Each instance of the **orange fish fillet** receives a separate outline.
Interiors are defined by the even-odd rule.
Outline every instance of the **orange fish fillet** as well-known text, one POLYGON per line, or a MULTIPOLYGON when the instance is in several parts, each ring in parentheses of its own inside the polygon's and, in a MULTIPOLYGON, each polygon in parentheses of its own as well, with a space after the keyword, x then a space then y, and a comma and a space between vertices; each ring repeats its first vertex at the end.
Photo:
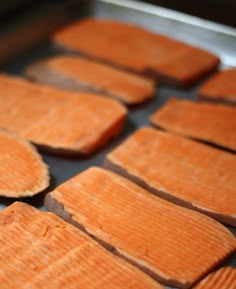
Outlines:
POLYGON ((194 289, 236 289, 236 269, 231 267, 223 267, 217 271, 212 273, 209 275, 193 288, 194 289))
POLYGON ((92 152, 104 144, 111 138, 118 135, 122 129, 127 111, 123 106, 114 100, 104 97, 86 93, 76 93, 65 91, 50 87, 34 84, 22 79, 17 78, 4 75, 0 75, 0 87, 1 91, 0 98, 0 127, 13 131, 36 144, 54 152, 78 153, 87 154, 92 152))
POLYGON ((213 217, 224 223, 236 226, 236 156, 232 154, 174 135, 156 130, 152 128, 142 128, 135 133, 116 149, 107 155, 104 165, 109 168, 130 178, 159 196, 181 205, 200 211, 213 217))
POLYGON ((49 176, 48 169, 46 165, 43 161, 41 157, 37 152, 35 148, 28 142, 14 135, 8 133, 0 129, 0 194, 1 196, 17 198, 22 197, 32 196, 42 191, 48 187, 49 183, 49 176))
POLYGON ((185 100, 179 100, 172 97, 163 107, 150 116, 150 120, 152 124, 170 131, 189 137, 209 142, 236 151, 236 108, 227 106, 207 103, 198 103, 185 100))
POLYGON ((236 104, 236 69, 228 69, 223 71, 219 72, 212 77, 203 84, 198 91, 199 99, 214 101, 220 101, 232 104, 236 104))
POLYGON ((192 47, 188 45, 166 37, 161 35, 155 34, 144 29, 133 25, 112 20, 102 19, 84 19, 62 29, 54 35, 53 41, 62 47, 82 53, 92 58, 97 58, 114 65, 118 67, 122 67, 142 74, 152 75, 161 80, 172 84, 185 85, 189 84, 195 81, 204 74, 218 67, 219 59, 214 55, 201 49, 192 47))
POLYGON ((113 289, 127 288, 148 289, 165 289, 144 273, 128 263, 115 256, 103 248, 89 237, 51 213, 42 212, 26 204, 17 202, 0 212, 0 238, 1 242, 0 277, 1 289, 7 289, 11 288, 24 289, 28 288, 35 289, 47 288, 48 289, 73 289, 77 288, 90 289, 102 289, 106 288, 113 289))
POLYGON ((94 62, 81 57, 67 56, 59 56, 32 64, 26 68, 26 73, 29 77, 41 82, 44 83, 55 85, 62 88, 101 93, 115 98, 130 105, 140 103, 146 100, 155 94, 155 83, 151 80, 137 75, 113 68, 103 64, 94 62))
POLYGON ((48 209, 56 213, 68 221, 76 225, 102 243, 106 247, 142 269, 158 280, 171 286, 177 286, 181 288, 188 288, 224 258, 236 249, 236 241, 233 235, 219 223, 201 214, 175 205, 160 198, 156 197, 130 181, 115 174, 100 168, 91 168, 66 182, 47 195, 45 202, 48 209))

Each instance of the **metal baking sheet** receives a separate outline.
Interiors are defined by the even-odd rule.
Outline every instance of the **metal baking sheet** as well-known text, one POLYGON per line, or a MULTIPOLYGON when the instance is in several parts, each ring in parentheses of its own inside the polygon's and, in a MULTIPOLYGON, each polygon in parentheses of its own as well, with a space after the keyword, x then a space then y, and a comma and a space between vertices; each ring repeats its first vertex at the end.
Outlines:
MULTIPOLYGON (((206 49, 219 55, 222 62, 221 67, 236 67, 236 29, 214 23, 167 9, 136 1, 126 0, 96 0, 88 3, 88 7, 84 14, 88 16, 103 18, 111 18, 135 24, 141 26, 158 33, 161 33, 186 42, 206 49)), ((154 98, 147 103, 130 109, 124 130, 121 136, 110 142, 107 146, 91 156, 82 158, 77 157, 69 158, 43 154, 43 158, 50 168, 51 178, 51 183, 49 191, 66 180, 91 166, 100 166, 104 159, 105 155, 139 127, 150 125, 148 121, 148 116, 153 112, 164 104, 170 96, 176 96, 180 98, 195 99, 196 95, 196 91, 199 85, 199 82, 196 86, 186 89, 175 88, 164 85, 158 87, 154 98)), ((25 66, 30 63, 38 59, 61 53, 53 45, 43 42, 41 46, 15 60, 13 63, 3 68, 5 72, 22 75, 25 66)), ((29 203, 41 209, 45 209, 43 203, 45 192, 34 197, 21 200, 29 203)), ((11 203, 15 200, 0 198, 0 210, 11 203)), ((236 258, 235 256, 224 264, 231 265, 236 267, 236 258)), ((236 229, 230 228, 229 229, 236 235, 236 229)))

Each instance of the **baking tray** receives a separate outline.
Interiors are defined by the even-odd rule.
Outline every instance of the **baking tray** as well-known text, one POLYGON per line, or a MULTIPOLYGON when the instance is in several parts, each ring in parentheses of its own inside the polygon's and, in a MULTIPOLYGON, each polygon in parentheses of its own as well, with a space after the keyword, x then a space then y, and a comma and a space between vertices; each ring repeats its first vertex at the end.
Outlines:
MULTIPOLYGON (((173 38, 178 39, 196 46, 204 48, 219 55, 222 61, 221 68, 230 67, 236 67, 236 29, 167 9, 136 1, 126 0, 98 0, 96 1, 87 1, 88 5, 83 4, 83 9, 88 9, 83 11, 83 15, 101 18, 111 18, 135 24, 146 28, 155 32, 167 35, 173 38)), ((88 157, 66 157, 50 155, 43 153, 43 158, 50 168, 51 178, 51 182, 50 187, 47 192, 51 190, 61 183, 91 166, 100 166, 105 158, 105 155, 139 127, 150 125, 148 119, 149 115, 164 104, 170 96, 176 96, 180 98, 195 99, 196 95, 196 91, 200 83, 188 89, 175 88, 164 85, 158 86, 156 94, 154 98, 145 104, 131 108, 122 135, 109 143, 106 147, 88 157)), ((17 59, 7 66, 2 67, 3 71, 21 76, 26 65, 41 58, 65 52, 59 50, 47 41, 41 45, 17 59)), ((29 203, 36 207, 44 210, 43 202, 46 192, 31 198, 20 199, 29 203)), ((15 200, 0 198, 0 210, 11 203, 15 200)), ((236 255, 223 264, 236 267, 236 255)), ((230 227, 229 229, 236 235, 236 229, 230 227)))

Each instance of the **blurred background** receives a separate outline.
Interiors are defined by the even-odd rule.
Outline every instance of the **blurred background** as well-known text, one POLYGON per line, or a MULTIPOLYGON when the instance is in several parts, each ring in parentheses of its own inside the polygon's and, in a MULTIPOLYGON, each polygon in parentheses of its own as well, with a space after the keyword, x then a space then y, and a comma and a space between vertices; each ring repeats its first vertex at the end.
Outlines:
MULTIPOLYGON (((192 1, 186 0, 140 0, 138 1, 146 2, 172 9, 213 21, 234 27, 236 27, 236 19, 235 15, 236 7, 236 0, 196 0, 192 1)), ((83 0, 45 0, 41 1, 29 0, 9 0, 5 1, 0 1, 0 14, 1 20, 16 16, 29 10, 39 9, 40 11, 43 6, 45 10, 49 8, 45 6, 52 5, 56 10, 59 7, 63 8, 75 5, 75 6, 82 2, 93 2, 90 0, 85 1, 83 0)))
POLYGON ((193 1, 187 0, 148 0, 146 1, 142 1, 157 5, 175 10, 206 19, 226 25, 233 26, 231 27, 236 27, 236 18, 235 14, 236 10, 236 0, 191 0, 193 1))

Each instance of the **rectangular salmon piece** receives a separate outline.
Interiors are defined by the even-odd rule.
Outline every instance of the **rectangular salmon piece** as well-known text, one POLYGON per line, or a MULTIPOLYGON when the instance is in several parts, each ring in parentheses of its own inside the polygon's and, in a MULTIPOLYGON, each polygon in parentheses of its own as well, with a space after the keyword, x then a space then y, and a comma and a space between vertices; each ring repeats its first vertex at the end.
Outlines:
POLYGON ((71 289, 79 288, 88 289, 102 289, 106 288, 115 289, 125 288, 150 289, 165 289, 147 275, 133 266, 112 254, 106 250, 96 242, 73 226, 65 222, 54 214, 40 211, 26 204, 17 202, 0 212, 0 238, 1 242, 0 277, 1 289, 7 289, 11 288, 24 289, 28 288, 35 289, 39 289, 43 288, 54 289, 64 288, 71 289))
POLYGON ((67 49, 75 51, 94 59, 99 59, 112 65, 130 70, 140 74, 152 75, 157 79, 171 84, 180 85, 188 85, 196 81, 205 74, 215 69, 219 63, 219 58, 211 53, 191 46, 165 36, 156 34, 142 28, 130 24, 108 19, 95 19, 89 18, 73 23, 68 26, 63 28, 54 35, 52 39, 56 44, 67 49))
POLYGON ((45 150, 57 153, 86 154, 91 153, 106 143, 110 139, 121 133, 127 112, 126 108, 114 100, 93 94, 85 93, 75 93, 41 85, 34 84, 26 80, 5 75, 0 75, 0 127, 14 132, 38 145, 45 150))
POLYGON ((58 56, 34 63, 30 65, 26 68, 26 75, 31 78, 40 82, 59 87, 73 90, 94 92, 103 94, 114 98, 129 105, 137 104, 143 102, 151 97, 155 95, 155 83, 153 80, 146 78, 99 63, 81 57, 69 56, 58 56))
POLYGON ((223 267, 217 271, 210 274, 198 284, 192 289, 235 289, 236 287, 236 269, 231 267, 223 267))
POLYGON ((153 125, 160 127, 171 132, 177 133, 182 135, 188 137, 208 142, 231 150, 236 152, 236 108, 224 105, 199 102, 194 102, 186 100, 180 100, 172 97, 163 107, 155 112, 150 116, 150 120, 153 125))
POLYGON ((0 129, 0 195, 6 197, 11 197, 15 198, 32 196, 44 190, 48 187, 49 183, 49 174, 47 165, 43 161, 41 157, 36 150, 31 144, 17 136, 9 133, 0 129))
POLYGON ((205 100, 217 102, 222 102, 232 104, 236 104, 236 70, 235 68, 233 69, 227 69, 219 72, 214 75, 203 84, 200 88, 198 92, 198 98, 201 100, 205 100))
POLYGON ((204 215, 175 205, 151 194, 127 179, 101 168, 92 167, 64 183, 46 196, 45 203, 47 208, 78 227, 97 240, 114 253, 140 268, 162 283, 175 287, 188 288, 218 263, 236 249, 236 241, 233 235, 219 223, 204 215))
POLYGON ((235 192, 236 184, 236 156, 232 154, 171 134, 159 131, 152 128, 141 128, 132 135, 112 152, 107 155, 104 165, 106 167, 128 177, 155 194, 183 206, 200 211, 224 223, 234 226, 236 226, 236 196, 235 192))

